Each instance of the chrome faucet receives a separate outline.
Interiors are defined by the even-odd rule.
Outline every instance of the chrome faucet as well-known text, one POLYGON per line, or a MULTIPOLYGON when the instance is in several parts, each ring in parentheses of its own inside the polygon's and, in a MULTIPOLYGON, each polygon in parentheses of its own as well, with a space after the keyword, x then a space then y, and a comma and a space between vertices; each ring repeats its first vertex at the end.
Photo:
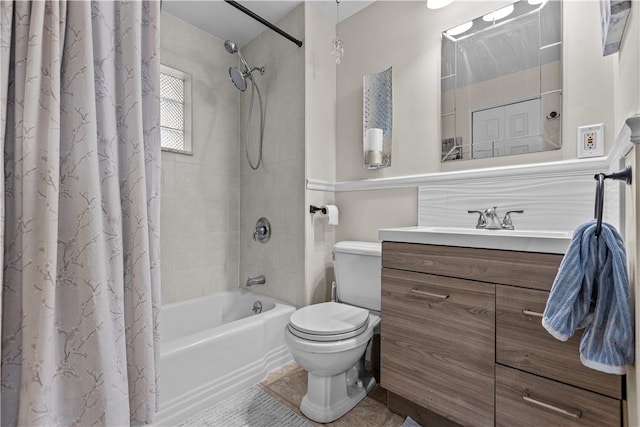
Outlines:
POLYGON ((258 275, 260 276, 251 277, 247 279, 246 284, 247 287, 258 285, 263 285, 266 283, 266 279, 264 275, 258 275))
POLYGON ((506 212, 502 220, 501 221, 497 213, 497 208, 495 205, 494 207, 485 209, 484 211, 474 210, 468 210, 468 213, 479 213, 478 221, 476 225, 476 229, 502 229, 513 230, 514 226, 510 215, 514 213, 524 214, 524 210, 511 210, 506 212))

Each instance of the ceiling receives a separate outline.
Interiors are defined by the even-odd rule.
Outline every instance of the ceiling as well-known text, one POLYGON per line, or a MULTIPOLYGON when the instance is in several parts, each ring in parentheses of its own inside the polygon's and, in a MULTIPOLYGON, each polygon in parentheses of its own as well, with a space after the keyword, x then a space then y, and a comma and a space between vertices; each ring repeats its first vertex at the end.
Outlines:
MULTIPOLYGON (((163 0, 162 5, 163 10, 223 40, 232 40, 241 48, 267 28, 247 15, 221 0, 202 0, 198 1, 184 0, 163 0)), ((246 1, 240 0, 239 3, 268 21, 274 24, 303 2, 298 0, 280 1, 261 0, 263 1, 246 1)), ((373 0, 341 0, 339 6, 339 16, 340 22, 374 2, 373 0)), ((336 2, 332 0, 308 1, 334 23, 336 19, 336 2)), ((290 34, 300 40, 304 39, 304 34, 290 34)))

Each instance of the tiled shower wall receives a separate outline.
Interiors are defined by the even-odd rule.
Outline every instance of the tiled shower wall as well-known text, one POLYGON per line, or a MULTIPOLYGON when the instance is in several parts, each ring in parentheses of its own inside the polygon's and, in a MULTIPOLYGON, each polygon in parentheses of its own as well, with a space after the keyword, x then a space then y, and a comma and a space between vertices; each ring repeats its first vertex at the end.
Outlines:
MULTIPOLYGON (((240 65, 237 56, 228 54, 221 40, 163 11, 162 22, 161 63, 193 75, 193 156, 166 152, 162 153, 162 301, 168 303, 237 288, 249 277, 264 273, 268 285, 252 289, 301 306, 304 297, 304 50, 268 29, 241 50, 251 66, 266 66, 265 76, 253 72, 260 88, 265 108, 264 159, 259 171, 252 171, 245 158, 246 121, 250 102, 251 86, 241 95, 228 80, 228 67, 240 65), (256 220, 262 215, 270 219, 274 231, 271 239, 265 246, 253 241, 252 234, 256 220)), ((304 4, 276 24, 299 39, 304 37, 304 4)), ((249 148, 254 164, 257 160, 259 106, 256 94, 249 148)))
MULTIPOLYGON (((240 283, 244 283, 249 276, 266 275, 266 285, 252 288, 255 292, 266 294, 301 306, 305 299, 304 273, 305 165, 304 157, 305 99, 305 47, 299 47, 271 30, 267 30, 241 49, 250 66, 265 66, 266 72, 263 77, 254 71, 255 79, 260 88, 265 108, 265 123, 263 147, 263 165, 255 171, 250 168, 245 157, 246 120, 250 104, 251 86, 241 95, 240 134, 240 167, 241 173, 239 246, 240 250, 240 283), (267 217, 271 222, 273 233, 269 243, 263 244, 254 241, 252 236, 256 221, 261 217, 267 217)), ((298 39, 304 39, 304 3, 275 24, 298 39)), ((250 133, 249 151, 253 163, 257 163, 259 134, 259 108, 256 94, 250 133)))
POLYGON ((162 151, 162 200, 161 204, 162 266, 162 302, 167 303, 196 297, 238 287, 239 262, 238 233, 239 223, 239 123, 240 97, 228 78, 228 67, 237 65, 237 55, 230 55, 224 48, 223 41, 163 11, 161 39, 161 63, 192 75, 192 129, 193 156, 162 151))

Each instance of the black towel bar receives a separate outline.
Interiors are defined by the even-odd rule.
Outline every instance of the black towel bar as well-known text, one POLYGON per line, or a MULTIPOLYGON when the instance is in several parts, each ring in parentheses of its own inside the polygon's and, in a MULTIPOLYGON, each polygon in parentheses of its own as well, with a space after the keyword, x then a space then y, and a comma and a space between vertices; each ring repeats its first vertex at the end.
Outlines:
POLYGON ((600 236, 602 225, 603 208, 604 198, 604 183, 605 179, 609 179, 625 181, 627 185, 630 185, 632 181, 632 167, 628 167, 623 170, 609 174, 599 173, 594 175, 594 179, 597 181, 596 186, 595 203, 594 216, 597 222, 595 233, 597 237, 600 236))

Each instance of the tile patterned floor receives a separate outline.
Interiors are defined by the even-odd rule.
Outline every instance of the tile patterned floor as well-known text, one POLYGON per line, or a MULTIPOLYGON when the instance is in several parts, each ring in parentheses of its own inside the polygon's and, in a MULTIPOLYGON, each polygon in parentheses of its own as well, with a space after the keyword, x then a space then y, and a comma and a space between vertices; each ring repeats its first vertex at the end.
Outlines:
MULTIPOLYGON (((317 427, 323 426, 336 427, 399 427, 405 422, 403 418, 388 411, 385 403, 386 395, 377 387, 354 408, 342 417, 335 421, 327 424, 319 424, 307 419, 310 424, 317 427)), ((299 406, 307 388, 307 373, 294 362, 292 362, 272 372, 259 384, 262 388, 299 415, 304 416, 299 410, 299 406)))

